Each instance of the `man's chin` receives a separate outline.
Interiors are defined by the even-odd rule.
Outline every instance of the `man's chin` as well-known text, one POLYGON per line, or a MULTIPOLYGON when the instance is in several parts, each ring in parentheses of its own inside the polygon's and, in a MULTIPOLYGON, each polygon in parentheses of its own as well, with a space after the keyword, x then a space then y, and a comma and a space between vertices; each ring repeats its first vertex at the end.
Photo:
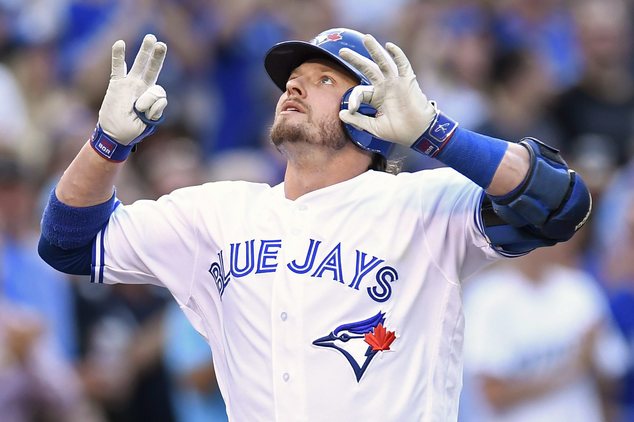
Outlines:
POLYGON ((270 134, 270 138, 273 144, 277 146, 287 143, 298 143, 307 140, 307 135, 305 127, 282 120, 277 120, 271 129, 270 134))
POLYGON ((305 144, 327 148, 333 150, 340 150, 349 142, 345 135, 341 126, 336 123, 329 125, 325 124, 318 126, 309 126, 304 123, 291 122, 286 119, 277 119, 271 129, 270 134, 270 138, 273 144, 278 148, 283 144, 291 145, 294 144, 305 144), (308 130, 313 128, 313 132, 308 130))

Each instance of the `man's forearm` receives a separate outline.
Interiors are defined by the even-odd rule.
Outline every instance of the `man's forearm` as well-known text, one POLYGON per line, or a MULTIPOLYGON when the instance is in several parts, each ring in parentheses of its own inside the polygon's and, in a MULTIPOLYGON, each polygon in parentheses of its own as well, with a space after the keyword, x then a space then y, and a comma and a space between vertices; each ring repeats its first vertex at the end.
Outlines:
POLYGON ((87 142, 64 173, 57 186, 55 192, 58 199, 65 204, 76 207, 85 207, 104 203, 112 197, 115 179, 123 164, 109 161, 97 154, 87 142))
POLYGON ((548 376, 538 378, 506 379, 487 376, 482 376, 480 380, 485 397, 489 404, 498 411, 503 411, 516 406, 524 402, 535 400, 552 392, 571 382, 571 380, 580 374, 571 368, 560 368, 548 376))
POLYGON ((527 149, 519 144, 510 143, 494 175, 490 185, 486 190, 488 194, 496 196, 502 196, 507 194, 517 187, 523 182, 527 175, 530 167, 530 157, 527 149))

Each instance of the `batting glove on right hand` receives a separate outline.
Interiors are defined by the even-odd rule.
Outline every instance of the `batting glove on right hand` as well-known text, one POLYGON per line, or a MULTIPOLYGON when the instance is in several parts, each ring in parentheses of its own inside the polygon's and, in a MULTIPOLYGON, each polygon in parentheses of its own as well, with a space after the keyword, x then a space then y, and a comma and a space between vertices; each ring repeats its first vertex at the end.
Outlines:
POLYGON ((149 34, 144 37, 142 44, 129 73, 125 62, 125 43, 121 40, 115 42, 112 47, 112 69, 109 85, 99 112, 99 120, 98 125, 110 139, 123 146, 133 145, 154 131, 154 125, 158 123, 167 104, 166 93, 162 87, 156 84, 167 50, 166 44, 158 42, 154 35, 149 34))
POLYGON ((372 85, 358 85, 351 91, 348 109, 340 111, 339 116, 342 121, 370 133, 379 138, 413 148, 420 152, 434 157, 444 141, 450 137, 457 124, 438 111, 434 102, 429 100, 420 88, 410 62, 402 50, 393 43, 387 43, 384 50, 375 38, 370 35, 364 35, 363 43, 373 60, 371 60, 348 48, 343 48, 340 52, 341 57, 365 74, 372 85), (376 116, 372 117, 356 112, 362 103, 368 103, 377 110, 376 116))

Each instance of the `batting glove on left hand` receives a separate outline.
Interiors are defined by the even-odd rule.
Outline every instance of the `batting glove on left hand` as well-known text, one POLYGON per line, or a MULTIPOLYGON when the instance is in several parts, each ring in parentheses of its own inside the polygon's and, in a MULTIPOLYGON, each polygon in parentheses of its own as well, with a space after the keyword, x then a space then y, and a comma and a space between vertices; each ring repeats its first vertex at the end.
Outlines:
POLYGON ((364 45, 372 57, 373 61, 347 48, 340 50, 340 56, 367 76, 372 85, 359 85, 353 89, 350 96, 348 109, 340 111, 339 116, 342 121, 374 135, 379 138, 410 147, 427 131, 435 120, 438 112, 434 103, 429 101, 419 86, 409 61, 401 49, 393 43, 387 43, 384 50, 376 39, 370 35, 365 35, 363 41, 364 45), (370 117, 357 112, 361 103, 368 103, 378 110, 376 117, 370 117))

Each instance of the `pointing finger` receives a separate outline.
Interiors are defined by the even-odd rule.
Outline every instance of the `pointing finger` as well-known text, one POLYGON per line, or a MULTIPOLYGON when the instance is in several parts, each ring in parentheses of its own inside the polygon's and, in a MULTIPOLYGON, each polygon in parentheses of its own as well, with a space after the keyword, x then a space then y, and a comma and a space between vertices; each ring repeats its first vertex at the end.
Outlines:
POLYGON ((151 53, 153 50, 156 43, 156 37, 152 34, 147 34, 144 38, 141 46, 138 52, 131 69, 129 75, 140 78, 144 71, 148 61, 151 53))
POLYGON ((383 80, 384 78, 377 64, 371 60, 352 50, 347 48, 342 48, 339 53, 340 57, 349 63, 364 74, 372 84, 377 84, 383 80))
POLYGON ((386 43, 386 49, 389 53, 393 59, 396 64, 398 71, 398 75, 402 77, 412 76, 414 72, 411 65, 407 57, 400 47, 390 42, 386 43))
POLYGON ((373 60, 378 66, 385 77, 391 77, 396 76, 397 71, 396 66, 393 60, 385 51, 376 39, 372 35, 366 34, 363 38, 363 43, 370 54, 373 60))
POLYGON ((111 79, 120 79, 125 77, 127 71, 126 67, 125 58, 125 41, 119 40, 113 44, 112 49, 112 53, 111 76, 110 74, 111 79))
POLYGON ((154 85, 157 80, 163 64, 166 54, 167 48, 166 44, 162 42, 159 42, 154 45, 154 49, 152 51, 147 68, 143 75, 143 79, 146 84, 150 85, 154 85))

